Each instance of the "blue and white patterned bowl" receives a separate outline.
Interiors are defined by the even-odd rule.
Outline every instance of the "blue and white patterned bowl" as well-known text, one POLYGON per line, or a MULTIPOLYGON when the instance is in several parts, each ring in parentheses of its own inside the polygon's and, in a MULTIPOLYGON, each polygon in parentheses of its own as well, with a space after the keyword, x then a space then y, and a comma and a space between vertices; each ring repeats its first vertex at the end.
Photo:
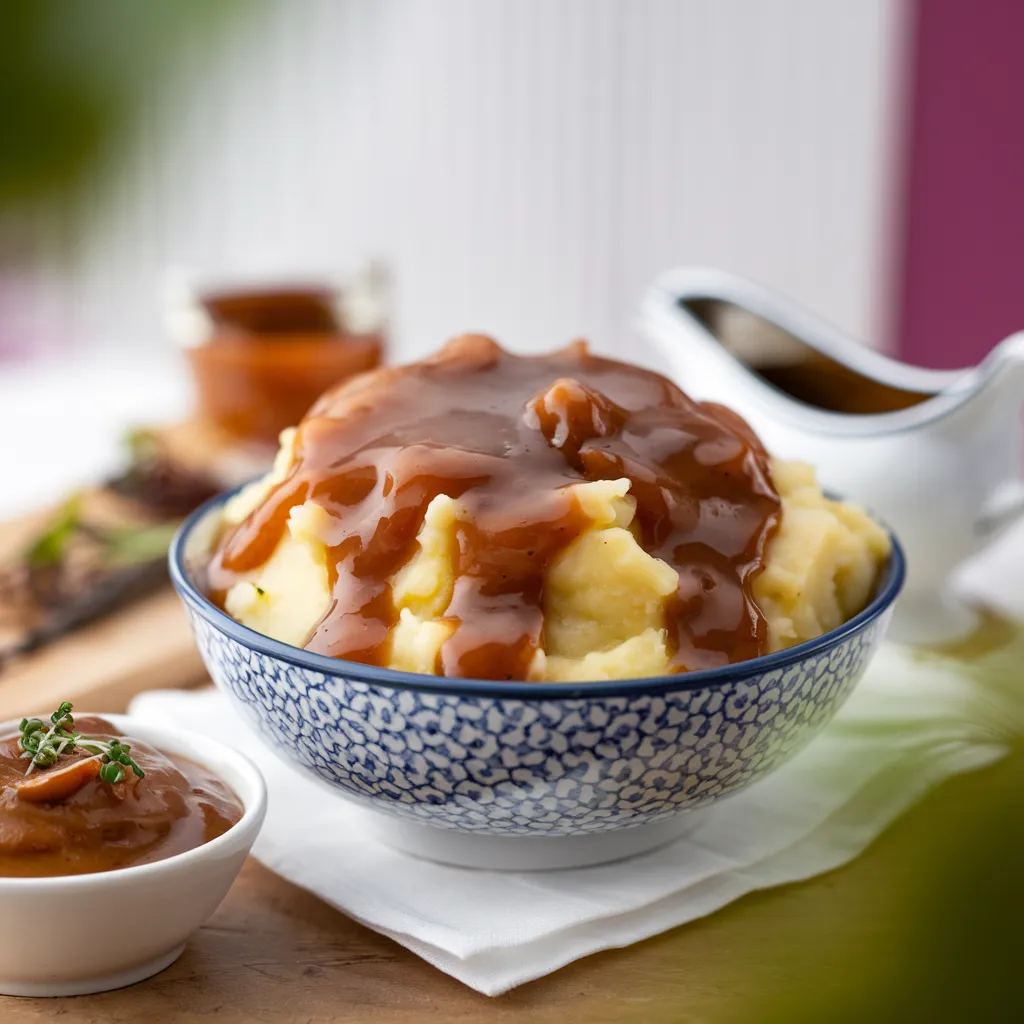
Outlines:
POLYGON ((788 650, 734 665, 679 675, 578 684, 533 684, 425 676, 333 659, 275 641, 236 622, 208 600, 194 582, 192 569, 200 565, 226 495, 205 504, 182 525, 169 551, 171 578, 187 609, 197 643, 212 678, 262 736, 288 762, 300 765, 366 808, 390 815, 365 819, 389 842, 437 859, 488 866, 551 867, 613 859, 666 841, 683 831, 684 812, 748 786, 790 758, 831 718, 856 684, 884 634, 904 576, 904 556, 896 541, 875 598, 861 614, 821 637, 788 650), (556 845, 521 843, 513 855, 510 837, 576 837, 556 854, 556 845))

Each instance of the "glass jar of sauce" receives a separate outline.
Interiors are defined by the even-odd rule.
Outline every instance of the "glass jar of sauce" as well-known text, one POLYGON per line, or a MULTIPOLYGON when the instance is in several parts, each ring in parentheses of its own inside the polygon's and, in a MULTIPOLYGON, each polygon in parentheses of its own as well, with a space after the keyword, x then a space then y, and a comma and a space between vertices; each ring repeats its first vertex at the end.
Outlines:
POLYGON ((346 316, 346 295, 337 289, 323 286, 290 286, 274 288, 240 289, 200 293, 194 302, 202 330, 186 351, 197 391, 200 418, 241 441, 274 444, 281 430, 298 423, 314 400, 331 385, 381 364, 385 342, 381 315, 346 316))

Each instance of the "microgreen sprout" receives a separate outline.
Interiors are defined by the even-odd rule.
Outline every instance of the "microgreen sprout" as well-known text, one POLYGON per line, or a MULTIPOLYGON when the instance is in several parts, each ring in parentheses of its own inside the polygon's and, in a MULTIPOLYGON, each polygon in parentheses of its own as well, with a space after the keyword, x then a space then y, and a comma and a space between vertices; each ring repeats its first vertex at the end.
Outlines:
POLYGON ((49 724, 37 718, 23 718, 20 724, 19 748, 23 759, 30 760, 26 775, 31 774, 35 767, 50 767, 63 754, 79 748, 101 758, 100 780, 110 784, 120 783, 126 777, 125 768, 130 768, 138 778, 144 778, 144 772, 130 755, 131 746, 116 739, 109 741, 77 733, 72 715, 73 705, 65 700, 50 717, 49 724))

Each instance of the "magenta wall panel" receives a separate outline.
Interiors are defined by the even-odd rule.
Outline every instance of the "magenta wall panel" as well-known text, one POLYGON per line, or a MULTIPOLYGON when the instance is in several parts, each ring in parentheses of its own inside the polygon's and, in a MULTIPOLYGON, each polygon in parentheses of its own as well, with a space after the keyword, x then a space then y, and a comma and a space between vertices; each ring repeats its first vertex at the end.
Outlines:
POLYGON ((915 3, 912 34, 913 62, 905 187, 901 281, 897 282, 897 347, 906 360, 935 367, 953 367, 976 362, 1002 337, 1024 326, 1024 0, 909 0, 915 3))

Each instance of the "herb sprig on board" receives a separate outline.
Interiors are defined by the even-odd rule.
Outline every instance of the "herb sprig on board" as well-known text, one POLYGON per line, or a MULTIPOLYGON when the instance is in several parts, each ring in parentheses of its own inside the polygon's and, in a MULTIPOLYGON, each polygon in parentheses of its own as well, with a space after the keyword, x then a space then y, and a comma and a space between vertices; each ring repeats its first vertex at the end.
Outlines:
POLYGON ((7 552, 0 561, 0 672, 19 658, 63 637, 73 630, 141 598, 166 582, 166 554, 175 529, 183 517, 222 488, 219 481, 181 455, 189 446, 173 441, 165 432, 135 431, 127 438, 130 460, 125 471, 95 487, 73 495, 38 527, 20 550, 7 552))
POLYGON ((125 768, 130 768, 138 778, 143 778, 145 773, 130 755, 131 746, 116 739, 108 741, 76 732, 71 703, 64 701, 49 718, 49 724, 38 718, 23 718, 19 727, 19 747, 22 758, 29 761, 26 777, 37 767, 45 768, 53 765, 62 754, 69 753, 77 748, 99 756, 102 762, 99 776, 102 781, 116 785, 126 778, 125 768))

